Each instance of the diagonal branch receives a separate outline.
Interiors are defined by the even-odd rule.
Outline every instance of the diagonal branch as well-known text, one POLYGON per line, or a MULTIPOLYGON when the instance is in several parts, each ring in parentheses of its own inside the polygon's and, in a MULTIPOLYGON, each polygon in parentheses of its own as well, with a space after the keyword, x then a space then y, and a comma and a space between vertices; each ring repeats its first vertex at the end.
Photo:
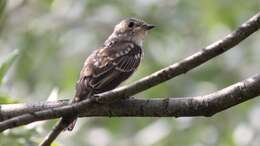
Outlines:
MULTIPOLYGON (((82 113, 93 108, 94 103, 104 103, 108 104, 126 97, 128 97, 148 89, 159 84, 177 76, 187 72, 211 59, 221 54, 230 49, 255 32, 260 28, 260 13, 257 14, 244 23, 236 30, 222 39, 212 44, 191 56, 181 61, 161 70, 154 73, 130 85, 115 89, 115 90, 103 93, 99 95, 95 98, 88 99, 83 101, 82 102, 55 108, 23 115, 9 119, 0 123, 0 131, 3 131, 9 128, 13 128, 18 126, 27 124, 35 121, 40 120, 55 118, 71 113, 78 114, 82 113)), ((210 105, 218 108, 219 103, 216 105, 210 105)), ((201 98, 202 102, 205 100, 201 98)), ((244 96, 242 93, 242 97, 244 96)))
MULTIPOLYGON (((164 99, 160 98, 156 99, 129 99, 123 100, 109 104, 98 104, 96 103, 92 105, 92 108, 84 112, 79 115, 80 117, 101 116, 109 116, 118 117, 123 116, 146 117, 167 117, 172 116, 176 117, 193 116, 211 116, 232 106, 236 105, 260 95, 260 74, 257 75, 218 91, 207 95, 202 96, 190 97, 166 98, 164 99)), ((33 103, 35 104, 17 104, 3 105, 0 113, 2 116, 2 118, 11 118, 23 114, 28 114, 28 113, 46 110, 51 108, 55 108, 67 105, 69 100, 60 100, 60 101, 33 103)), ((47 119, 52 118, 56 118, 62 116, 58 113, 53 117, 47 117, 47 119)), ((47 120, 45 119, 36 119, 39 120, 47 120)))
POLYGON ((170 66, 156 72, 150 75, 145 77, 134 83, 124 87, 115 89, 113 92, 106 92, 100 95, 99 101, 104 101, 106 100, 111 101, 111 99, 115 99, 124 97, 128 97, 148 89, 173 78, 177 76, 185 73, 204 63, 217 56, 227 51, 238 44, 252 34, 257 31, 260 27, 260 12, 241 25, 238 29, 234 31, 230 34, 226 36, 222 39, 210 45, 205 48, 203 48, 198 52, 186 58, 182 61, 176 63, 170 66))

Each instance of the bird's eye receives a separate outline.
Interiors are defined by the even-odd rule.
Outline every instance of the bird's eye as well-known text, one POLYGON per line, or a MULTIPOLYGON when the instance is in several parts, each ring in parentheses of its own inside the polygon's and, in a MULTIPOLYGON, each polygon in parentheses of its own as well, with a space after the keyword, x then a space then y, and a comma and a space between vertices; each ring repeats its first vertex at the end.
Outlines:
POLYGON ((128 25, 129 28, 132 28, 134 26, 134 22, 129 22, 128 25))

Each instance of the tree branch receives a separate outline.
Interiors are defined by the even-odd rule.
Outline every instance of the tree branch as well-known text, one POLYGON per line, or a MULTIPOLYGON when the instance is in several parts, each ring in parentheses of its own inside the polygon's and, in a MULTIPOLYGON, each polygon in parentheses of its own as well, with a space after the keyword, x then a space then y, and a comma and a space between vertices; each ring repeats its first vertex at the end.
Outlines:
POLYGON ((49 101, 43 102, 31 103, 19 104, 21 103, 15 104, 8 104, 0 105, 0 122, 1 122, 8 119, 24 114, 32 113, 35 112, 45 110, 52 108, 59 107, 63 106, 68 105, 69 100, 59 100, 57 101, 49 101))
MULTIPOLYGON (((7 129, 26 124, 36 121, 60 117, 71 113, 76 114, 80 114, 84 112, 92 109, 96 104, 103 103, 107 104, 128 97, 157 85, 170 79, 187 72, 209 60, 219 55, 233 47, 253 33, 257 31, 260 27, 260 13, 258 13, 243 24, 236 30, 222 39, 212 44, 191 56, 187 58, 180 62, 174 64, 168 67, 154 73, 130 85, 115 89, 115 90, 106 92, 98 95, 93 98, 87 99, 82 102, 46 110, 23 115, 12 118, 7 120, 0 123, 0 131, 3 131, 7 129)), ((199 100, 207 107, 203 111, 211 114, 204 114, 207 115, 213 114, 209 112, 213 107, 220 111, 219 107, 223 104, 224 105, 228 104, 226 100, 234 104, 238 104, 237 101, 246 98, 251 98, 257 96, 259 91, 259 75, 245 81, 245 83, 238 83, 240 86, 231 88, 235 90, 240 94, 233 94, 231 99, 221 98, 223 101, 212 102, 216 104, 209 104, 206 99, 210 99, 214 101, 214 97, 208 95, 200 98, 185 98, 178 98, 179 101, 185 100, 182 105, 186 107, 185 108, 191 114, 196 112, 200 106, 196 107, 189 107, 187 103, 192 103, 199 100), (251 85, 249 84, 254 83, 257 88, 253 88, 252 93, 245 90, 251 85), (239 95, 237 100, 234 95, 239 95), (239 91, 244 91, 242 92, 238 92, 239 91)), ((165 99, 161 105, 167 104, 174 104, 171 99, 165 99)), ((175 109, 175 116, 181 116, 176 113, 182 113, 178 110, 180 109, 175 109)), ((225 92, 231 89, 228 88, 220 91, 225 92)), ((160 102, 160 100, 155 100, 152 102, 160 102)), ((153 113, 161 113, 158 111, 153 111, 153 113)), ((170 109, 166 108, 168 111, 172 112, 170 109)), ((180 108, 180 105, 174 105, 180 108)), ((225 106, 222 110, 228 107, 225 106)), ((144 111, 146 109, 141 109, 144 111)), ((165 106, 159 107, 161 108, 165 106)))
MULTIPOLYGON (((106 116, 115 117, 124 116, 147 117, 167 117, 202 116, 211 116, 215 114, 228 108, 241 103, 257 96, 260 95, 260 74, 257 75, 218 91, 207 95, 191 97, 185 97, 149 99, 129 99, 123 100, 109 104, 100 104, 96 103, 92 105, 90 109, 85 111, 79 115, 80 117, 101 116, 106 116)), ((9 118, 24 114, 60 107, 67 105, 69 100, 60 100, 62 101, 44 102, 32 104, 17 104, 3 105, 0 113, 3 118, 9 118)), ((56 114, 54 118, 60 117, 59 113, 56 114)), ((48 119, 51 117, 45 117, 48 119)), ((45 119, 39 119, 42 120, 47 120, 45 119)))

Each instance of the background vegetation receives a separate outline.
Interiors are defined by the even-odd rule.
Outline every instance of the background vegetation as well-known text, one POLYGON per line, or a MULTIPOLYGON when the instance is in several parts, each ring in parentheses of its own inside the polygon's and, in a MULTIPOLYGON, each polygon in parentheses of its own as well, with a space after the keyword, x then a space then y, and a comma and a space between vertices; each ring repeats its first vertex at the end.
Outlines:
MULTIPOLYGON (((145 43, 145 57, 138 71, 125 84, 138 79, 194 53, 203 47, 221 38, 233 30, 240 24, 260 10, 260 0, 220 0, 216 1, 200 0, 195 1, 189 0, 136 0, 130 1, 112 0, 108 1, 102 0, 12 0, 6 1, 0 0, 0 103, 29 102, 43 101, 49 99, 53 100, 72 97, 74 93, 74 86, 84 61, 90 52, 101 45, 111 32, 115 24, 127 17, 133 17, 140 18, 160 26, 151 32, 145 43)), ((151 146, 166 146, 170 145, 183 146, 234 146, 238 145, 245 146, 260 146, 260 102, 257 98, 209 118, 110 118, 85 118, 80 120, 73 132, 69 133, 64 133, 57 139, 55 146, 83 145, 92 146, 118 146, 122 145, 151 146)), ((215 91, 259 72, 260 63, 260 33, 256 33, 234 49, 190 72, 175 79, 151 89, 136 96, 149 98, 158 97, 201 95, 215 91)), ((40 142, 56 121, 51 122, 40 122, 6 131, 0 134, 0 146, 10 145, 15 146, 33 146, 40 142)))

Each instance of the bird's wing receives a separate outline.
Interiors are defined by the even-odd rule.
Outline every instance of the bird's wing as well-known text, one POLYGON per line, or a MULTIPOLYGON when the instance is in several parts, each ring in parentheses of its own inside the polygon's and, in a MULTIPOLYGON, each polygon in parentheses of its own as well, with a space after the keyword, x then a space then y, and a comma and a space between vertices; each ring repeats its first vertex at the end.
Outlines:
POLYGON ((88 92, 88 90, 92 90, 95 93, 99 93, 114 89, 116 87, 125 80, 135 71, 139 64, 141 59, 142 51, 140 47, 135 44, 131 42, 124 42, 115 42, 107 46, 97 50, 90 55, 87 59, 83 68, 81 72, 80 79, 78 82, 77 93, 85 96, 84 92, 88 92))

